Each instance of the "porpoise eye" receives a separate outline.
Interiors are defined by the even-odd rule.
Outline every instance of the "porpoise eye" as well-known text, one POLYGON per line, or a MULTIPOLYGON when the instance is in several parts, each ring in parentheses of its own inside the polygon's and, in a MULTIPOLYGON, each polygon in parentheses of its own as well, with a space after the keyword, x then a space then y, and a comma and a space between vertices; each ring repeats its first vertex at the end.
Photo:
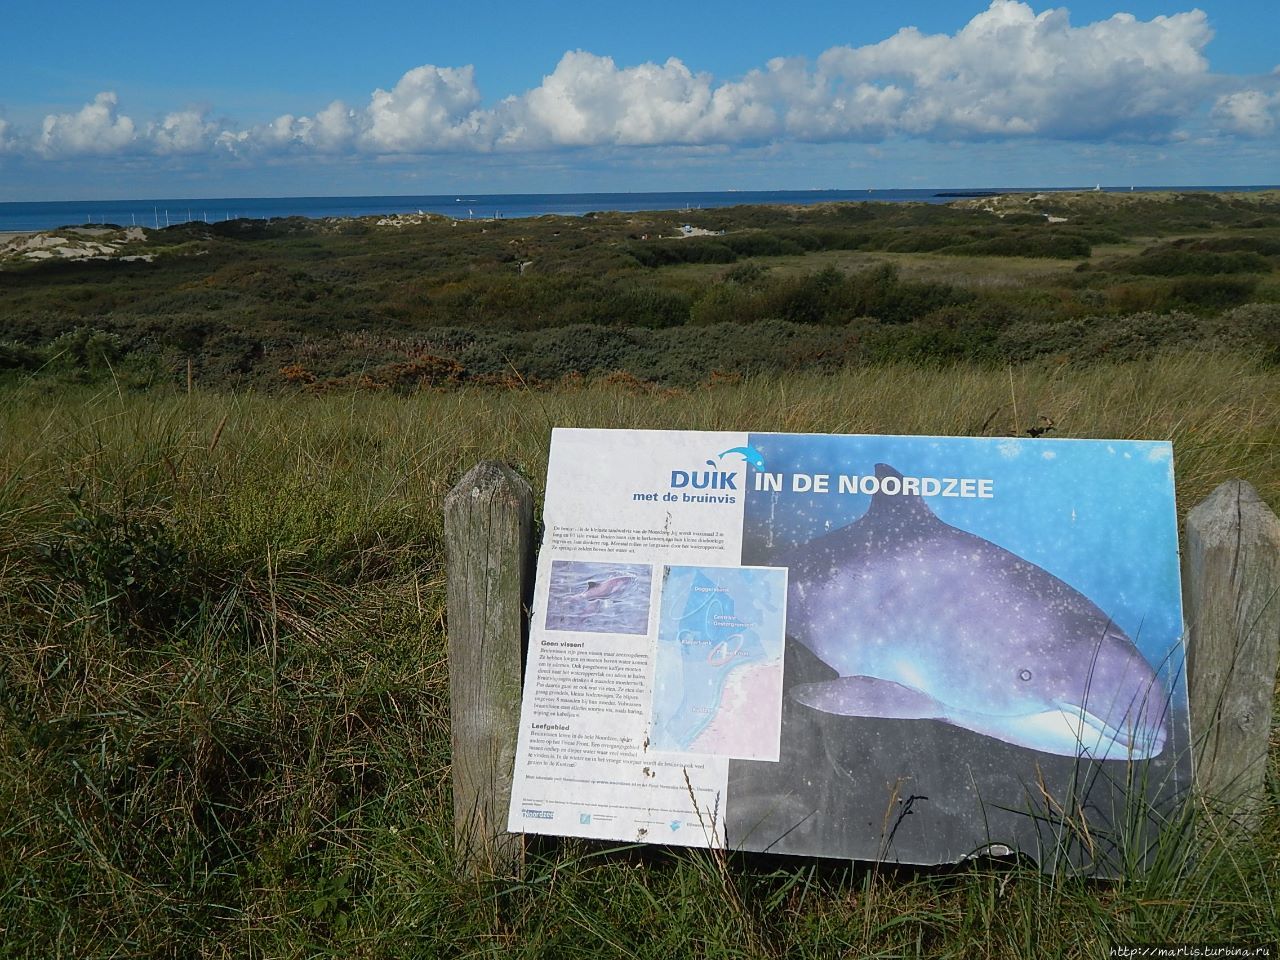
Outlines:
POLYGON ((1025 682, 1031 680, 1032 676, 1032 672, 1030 670, 1023 668, 1025 669, 1020 670, 1018 675, 1019 679, 1025 682))

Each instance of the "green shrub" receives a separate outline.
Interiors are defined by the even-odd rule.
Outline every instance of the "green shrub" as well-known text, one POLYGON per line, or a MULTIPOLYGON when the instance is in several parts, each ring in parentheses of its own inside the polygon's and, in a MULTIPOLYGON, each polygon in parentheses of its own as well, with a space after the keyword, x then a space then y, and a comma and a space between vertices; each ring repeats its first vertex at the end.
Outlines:
POLYGON ((37 369, 45 363, 46 358, 43 352, 21 343, 7 340, 0 340, 0 371, 15 370, 32 370, 37 369))
POLYGON ((1280 237, 1232 236, 1223 236, 1186 241, 1175 241, 1176 245, 1189 247, 1195 250, 1218 252, 1246 251, 1256 253, 1266 257, 1280 257, 1280 237))
POLYGON ((91 378, 108 374, 114 364, 118 363, 125 353, 124 340, 117 334, 90 327, 76 327, 53 340, 47 348, 51 367, 84 375, 91 378))
POLYGON ((512 361, 522 375, 539 379, 556 379, 571 373, 591 374, 631 368, 626 359, 640 332, 600 326, 572 325, 533 333, 525 340, 523 349, 511 352, 512 361))
POLYGON ((725 272, 720 279, 723 283, 746 287, 758 287, 769 274, 768 268, 754 261, 747 261, 736 265, 725 272))
POLYGON ((1041 227, 1037 233, 994 237, 943 248, 940 252, 955 254, 990 256, 1010 256, 1040 258, 1075 259, 1090 257, 1093 248, 1089 240, 1082 236, 1054 231, 1041 227))
POLYGON ((859 317, 872 317, 891 323, 903 323, 923 316, 941 307, 972 302, 974 294, 943 284, 901 280, 897 268, 889 263, 848 275, 833 267, 794 277, 766 276, 762 274, 729 272, 690 307, 690 322, 699 325, 734 322, 748 323, 771 318, 802 324, 841 324, 859 317))
POLYGON ((1206 321, 1186 312, 1145 312, 1117 316, 1090 316, 1055 322, 1024 320, 1009 325, 1000 330, 996 342, 1000 354, 1009 361, 1018 362, 1046 356, 1075 361, 1112 360, 1132 360, 1171 348, 1193 346, 1203 342, 1207 332, 1206 321))
POLYGON ((752 303, 756 297, 750 289, 731 283, 721 283, 712 286, 705 291, 702 296, 691 304, 689 322, 693 326, 707 326, 716 324, 736 322, 747 319, 756 319, 755 315, 758 311, 752 303))
POLYGON ((36 551, 62 599, 80 603, 83 618, 104 618, 108 627, 126 627, 143 632, 167 631, 195 612, 199 598, 193 562, 168 526, 159 518, 126 502, 116 511, 85 501, 82 490, 70 491, 71 516, 53 538, 37 545, 36 551))
POLYGON ((655 287, 628 286, 614 291, 608 297, 604 310, 614 324, 621 326, 656 327, 678 326, 688 321, 690 316, 690 297, 683 292, 655 287))
POLYGON ((1117 272, 1155 276, 1178 277, 1198 275, 1209 276, 1228 274, 1269 272, 1272 268, 1270 261, 1260 253, 1248 250, 1239 250, 1231 252, 1216 252, 1168 246, 1163 246, 1123 260, 1110 268, 1117 272))
POLYGON ((1001 359, 998 347, 998 325, 988 318, 976 314, 962 307, 950 306, 937 309, 920 318, 898 324, 869 327, 863 337, 867 359, 873 362, 897 362, 904 361, 932 364, 943 364, 962 360, 983 363, 1001 359))
POLYGON ((1175 300, 1192 307, 1222 309, 1243 304, 1249 299, 1259 282, 1257 277, 1201 276, 1183 277, 1173 283, 1171 294, 1175 300))
POLYGON ((1159 312, 1168 310, 1172 302, 1171 286, 1165 281, 1138 281, 1113 286, 1105 291, 1106 301, 1111 310, 1118 313, 1159 312))
POLYGON ((924 316, 942 307, 966 304, 975 301, 975 295, 971 292, 940 283, 901 280, 898 269, 890 264, 883 264, 851 275, 833 291, 834 311, 839 319, 845 321, 858 317, 873 317, 888 323, 904 323, 924 316))
POLYGON ((634 242, 628 245, 627 252, 641 265, 649 268, 685 263, 733 263, 739 255, 719 238, 699 237, 634 242))
POLYGON ((873 244, 872 235, 866 231, 856 231, 826 227, 809 227, 780 232, 780 235, 792 240, 807 250, 855 250, 871 248, 873 244))
POLYGON ((751 230, 723 237, 720 242, 734 252, 737 257, 768 256, 779 256, 786 252, 804 252, 794 241, 785 247, 782 241, 773 233, 751 230))
POLYGON ((858 349, 857 341, 845 328, 792 323, 775 318, 757 321, 720 323, 698 328, 694 337, 688 328, 654 331, 651 337, 634 345, 628 355, 628 370, 646 379, 673 384, 703 383, 715 375, 734 374, 749 375, 776 371, 836 369, 853 357, 858 349))
POLYGON ((1214 335, 1216 340, 1229 347, 1240 349, 1254 355, 1263 363, 1269 365, 1280 365, 1280 304, 1270 303, 1251 303, 1226 311, 1218 318, 1214 335))
POLYGON ((868 247, 889 252, 931 252, 962 245, 972 242, 978 235, 978 231, 935 228, 914 228, 892 231, 877 243, 874 239, 868 247))
POLYGON ((836 303, 840 289, 847 284, 846 276, 834 267, 827 267, 820 271, 777 282, 773 285, 771 309, 769 315, 792 323, 815 324, 834 321, 836 317, 836 303))

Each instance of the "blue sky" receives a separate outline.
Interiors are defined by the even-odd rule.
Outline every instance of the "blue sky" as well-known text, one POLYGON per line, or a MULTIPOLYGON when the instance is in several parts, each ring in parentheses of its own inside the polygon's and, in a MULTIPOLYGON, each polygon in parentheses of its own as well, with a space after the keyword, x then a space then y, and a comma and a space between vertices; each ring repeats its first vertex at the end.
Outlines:
POLYGON ((1198 6, 1151 0, 1080 0, 1058 7, 1012 0, 876 3, 651 0, 624 17, 619 6, 570 0, 542 5, 477 0, 467 3, 226 3, 74 2, 56 8, 10 3, 0 21, 0 200, 545 191, 763 189, 1275 183, 1280 177, 1280 5, 1271 0, 1215 0, 1198 6))

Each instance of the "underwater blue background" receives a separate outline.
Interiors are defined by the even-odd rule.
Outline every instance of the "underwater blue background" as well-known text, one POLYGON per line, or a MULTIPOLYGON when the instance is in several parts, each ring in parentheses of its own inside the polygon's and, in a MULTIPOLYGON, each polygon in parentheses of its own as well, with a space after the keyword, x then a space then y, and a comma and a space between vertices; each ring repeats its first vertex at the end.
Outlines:
POLYGON ((796 547, 857 520, 868 508, 871 495, 838 493, 839 474, 874 475, 876 463, 886 463, 907 476, 990 478, 995 482, 993 499, 925 498, 940 520, 986 539, 1042 567, 1091 599, 1132 638, 1179 704, 1185 704, 1180 583, 1171 443, 1152 441, 752 434, 749 443, 763 455, 766 473, 784 473, 783 492, 754 491, 756 469, 747 467, 742 563, 783 565, 787 554, 796 547), (831 493, 791 493, 794 473, 831 474, 831 493))

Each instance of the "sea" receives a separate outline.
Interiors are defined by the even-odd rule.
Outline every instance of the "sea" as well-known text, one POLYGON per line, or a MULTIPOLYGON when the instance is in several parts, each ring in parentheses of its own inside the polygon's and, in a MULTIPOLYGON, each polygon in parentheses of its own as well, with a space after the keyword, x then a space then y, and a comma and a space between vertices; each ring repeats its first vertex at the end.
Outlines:
MULTIPOLYGON (((1038 193, 1092 188, 1019 188, 654 192, 531 194, 453 194, 445 195, 222 198, 158 198, 100 201, 0 202, 0 233, 35 231, 67 226, 108 224, 157 228, 193 221, 212 222, 244 218, 265 219, 294 216, 318 219, 420 213, 441 214, 458 219, 524 218, 555 214, 577 216, 606 211, 687 211, 750 204, 808 204, 867 201, 945 203, 959 198, 1009 193, 1038 193)), ((1277 188, 1273 186, 1213 186, 1147 186, 1100 188, 1106 192, 1146 192, 1168 190, 1184 192, 1254 191, 1277 188)))

